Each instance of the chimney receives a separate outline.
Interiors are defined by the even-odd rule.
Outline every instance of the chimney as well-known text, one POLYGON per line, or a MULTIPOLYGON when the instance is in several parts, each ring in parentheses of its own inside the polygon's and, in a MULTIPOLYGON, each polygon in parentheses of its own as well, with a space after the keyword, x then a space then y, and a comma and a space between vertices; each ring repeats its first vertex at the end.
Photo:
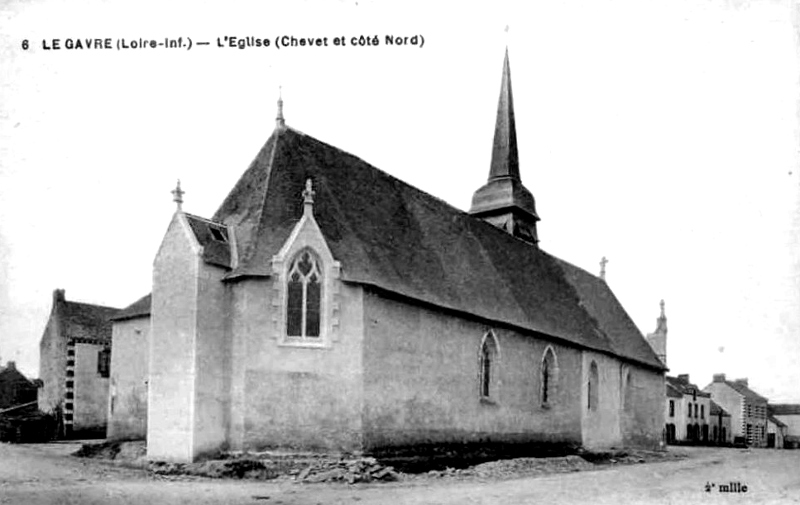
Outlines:
POLYGON ((721 374, 713 374, 713 382, 725 382, 726 380, 726 375, 723 373, 719 373, 721 374))
POLYGON ((678 380, 688 383, 690 382, 689 378, 689 374, 679 374, 678 376, 678 380))
POLYGON ((748 386, 748 378, 739 378, 735 380, 736 385, 737 384, 742 385, 746 387, 748 386))
POLYGON ((10 370, 16 370, 16 366, 15 361, 9 361, 7 362, 7 366, 6 368, 10 370))
POLYGON ((55 306, 58 302, 64 302, 65 300, 65 290, 63 289, 55 289, 53 292, 53 302, 55 306))

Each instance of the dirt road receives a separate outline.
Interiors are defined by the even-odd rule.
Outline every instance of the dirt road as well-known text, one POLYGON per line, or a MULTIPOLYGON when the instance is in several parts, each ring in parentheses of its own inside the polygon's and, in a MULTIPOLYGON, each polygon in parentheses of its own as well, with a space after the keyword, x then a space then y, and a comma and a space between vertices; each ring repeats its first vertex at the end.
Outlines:
POLYGON ((800 503, 800 451, 680 448, 691 456, 684 460, 605 468, 593 471, 500 481, 460 480, 445 478, 429 478, 397 483, 361 485, 331 484, 300 485, 287 482, 280 483, 190 478, 169 479, 153 476, 142 470, 118 467, 94 460, 83 460, 67 455, 78 446, 63 444, 17 446, 4 444, 0 446, 0 504, 148 504, 265 504, 274 505, 359 504, 471 504, 674 503, 679 504, 716 503, 800 503), (720 492, 720 485, 728 486, 729 490, 720 492))

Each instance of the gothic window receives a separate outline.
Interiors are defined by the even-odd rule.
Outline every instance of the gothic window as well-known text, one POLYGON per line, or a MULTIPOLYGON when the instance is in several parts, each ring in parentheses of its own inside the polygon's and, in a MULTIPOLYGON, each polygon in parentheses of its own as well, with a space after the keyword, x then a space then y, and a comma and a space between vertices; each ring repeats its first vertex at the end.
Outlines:
POLYGON ((674 400, 669 400, 669 415, 670 417, 674 417, 675 413, 675 407, 674 400))
POLYGON ((694 417, 697 418, 698 418, 698 404, 695 403, 694 406, 694 417))
POLYGON ((688 403, 687 417, 691 418, 692 416, 692 402, 688 403))
POLYGON ((703 419, 705 418, 704 407, 704 405, 701 405, 700 408, 700 418, 703 419))
POLYGON ((623 407, 625 411, 629 412, 633 410, 633 381, 629 370, 625 375, 624 389, 623 400, 623 407))
POLYGON ((542 405, 548 405, 553 402, 557 380, 557 362, 555 354, 552 348, 548 346, 543 355, 541 366, 541 375, 540 380, 541 388, 541 392, 540 396, 542 405))
POLYGON ((287 278, 287 310, 286 333, 287 337, 319 338, 321 326, 321 309, 322 279, 320 266, 318 261, 311 251, 305 250, 296 256, 290 267, 287 278))
POLYGON ((598 406, 599 398, 599 375, 598 368, 595 362, 592 360, 590 367, 588 384, 587 385, 587 392, 588 402, 587 407, 589 410, 596 411, 598 406))
POLYGON ((488 399, 495 397, 496 384, 498 347, 494 334, 489 331, 483 339, 480 350, 479 367, 480 398, 488 399))

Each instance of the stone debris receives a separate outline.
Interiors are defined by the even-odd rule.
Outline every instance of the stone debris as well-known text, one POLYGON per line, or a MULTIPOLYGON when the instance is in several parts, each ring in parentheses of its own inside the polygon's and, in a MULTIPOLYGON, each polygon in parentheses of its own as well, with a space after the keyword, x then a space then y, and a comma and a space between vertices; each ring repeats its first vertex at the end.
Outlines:
MULTIPOLYGON (((603 465, 624 465, 685 458, 686 454, 664 451, 649 451, 639 450, 590 452, 581 450, 579 455, 534 458, 530 457, 491 461, 464 468, 433 469, 419 473, 404 473, 371 457, 361 457, 349 455, 328 455, 297 453, 293 454, 271 453, 232 453, 216 455, 214 459, 188 463, 151 462, 146 459, 146 449, 143 441, 135 442, 111 442, 86 444, 74 455, 82 457, 114 460, 118 463, 148 468, 153 473, 167 479, 203 477, 264 480, 281 479, 298 483, 345 483, 350 484, 407 480, 454 478, 502 479, 529 476, 582 471, 596 469, 603 465)), ((431 460, 431 467, 437 468, 431 460)))
POLYGON ((296 482, 309 483, 334 482, 345 482, 352 484, 363 482, 388 482, 400 480, 401 474, 392 467, 380 465, 374 458, 369 457, 365 458, 332 460, 319 460, 312 463, 300 472, 295 478, 296 482))
POLYGON ((563 473, 590 470, 596 468, 593 464, 576 455, 560 457, 540 458, 521 458, 493 461, 477 465, 461 472, 463 474, 469 474, 484 478, 499 478, 523 475, 532 475, 552 473, 563 473))

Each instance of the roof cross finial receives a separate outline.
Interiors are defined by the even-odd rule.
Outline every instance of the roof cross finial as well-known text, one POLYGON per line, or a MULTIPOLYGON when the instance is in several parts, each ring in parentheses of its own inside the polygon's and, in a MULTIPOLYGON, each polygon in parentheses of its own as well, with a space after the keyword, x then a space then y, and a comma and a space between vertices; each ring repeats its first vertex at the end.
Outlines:
POLYGON ((276 128, 285 128, 285 120, 283 114, 282 86, 279 86, 279 98, 277 103, 278 107, 278 111, 276 119, 276 128))
POLYGON ((183 197, 182 197, 185 192, 181 189, 179 178, 175 189, 170 192, 173 194, 173 200, 177 205, 177 210, 182 210, 183 197))
POLYGON ((601 266, 600 273, 600 278, 603 280, 607 279, 606 278, 606 266, 609 261, 605 256, 603 256, 600 262, 600 268, 601 266))
POLYGON ((312 213, 313 209, 314 197, 316 193, 313 189, 312 184, 312 179, 308 178, 306 181, 305 188, 302 193, 304 206, 304 214, 308 215, 312 213))
POLYGON ((662 299, 660 302, 661 318, 665 317, 665 301, 662 299))

